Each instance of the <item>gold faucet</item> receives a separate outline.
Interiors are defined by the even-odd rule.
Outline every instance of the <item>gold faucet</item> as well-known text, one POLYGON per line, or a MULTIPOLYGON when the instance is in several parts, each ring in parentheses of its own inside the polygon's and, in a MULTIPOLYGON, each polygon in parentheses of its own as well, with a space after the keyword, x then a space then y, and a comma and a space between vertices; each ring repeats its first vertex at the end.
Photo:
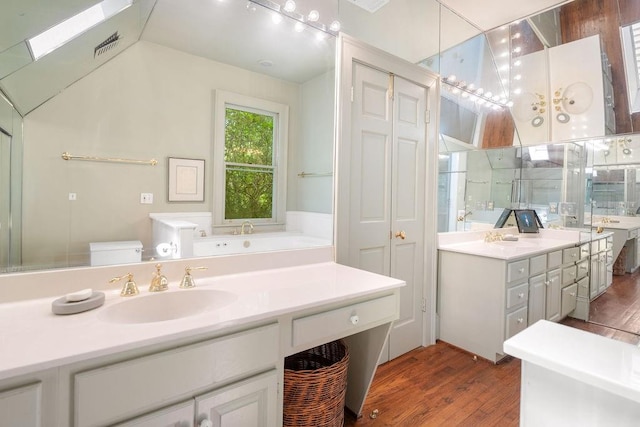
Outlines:
POLYGON ((253 232, 254 227, 251 221, 246 220, 248 221, 244 221, 241 226, 241 233, 239 234, 244 235, 245 233, 245 225, 249 225, 249 230, 248 234, 252 234, 253 232))
POLYGON ((185 270, 185 274, 179 286, 179 287, 184 289, 188 288, 192 288, 195 287, 195 282, 191 273, 192 270, 204 270, 208 268, 206 267, 186 267, 185 270))
POLYGON ((168 282, 167 277, 161 274, 161 264, 156 264, 156 271, 149 287, 149 292, 157 292, 164 291, 168 289, 168 282))
POLYGON ((136 284, 133 280, 133 273, 128 273, 120 277, 117 277, 110 279, 109 283, 113 283, 117 282, 126 278, 127 279, 121 291, 120 295, 123 297, 133 296, 138 294, 139 292, 138 288, 136 284))

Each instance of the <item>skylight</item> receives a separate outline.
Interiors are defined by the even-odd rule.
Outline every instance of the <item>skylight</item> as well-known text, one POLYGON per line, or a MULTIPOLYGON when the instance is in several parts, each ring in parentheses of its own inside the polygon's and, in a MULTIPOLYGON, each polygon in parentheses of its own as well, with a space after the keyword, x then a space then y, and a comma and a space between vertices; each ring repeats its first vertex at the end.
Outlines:
POLYGON ((133 0, 103 0, 103 1, 85 10, 58 24, 28 40, 34 61, 56 49, 83 32, 113 16, 131 5, 133 0))

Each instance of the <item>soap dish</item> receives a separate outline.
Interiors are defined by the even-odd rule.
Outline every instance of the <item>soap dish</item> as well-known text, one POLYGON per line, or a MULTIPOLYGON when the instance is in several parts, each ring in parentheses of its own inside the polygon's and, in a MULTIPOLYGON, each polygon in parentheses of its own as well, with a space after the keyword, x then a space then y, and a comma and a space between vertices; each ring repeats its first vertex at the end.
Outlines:
POLYGON ((57 299, 52 302, 52 313, 60 315, 64 315, 80 313, 86 311, 96 308, 104 304, 105 298, 105 294, 102 292, 94 291, 90 297, 81 301, 68 302, 65 296, 57 299))

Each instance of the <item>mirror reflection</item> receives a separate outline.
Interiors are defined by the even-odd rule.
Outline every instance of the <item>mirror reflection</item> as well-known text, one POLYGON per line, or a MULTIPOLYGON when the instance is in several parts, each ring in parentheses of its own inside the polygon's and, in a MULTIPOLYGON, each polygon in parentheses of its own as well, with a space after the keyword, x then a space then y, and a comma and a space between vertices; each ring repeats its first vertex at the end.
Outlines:
MULTIPOLYGON (((2 185, 13 190, 2 201, 2 272, 12 271, 131 262, 161 257, 194 256, 330 245, 332 233, 335 33, 328 28, 337 17, 337 2, 321 2, 320 19, 313 25, 301 25, 297 15, 286 16, 256 2, 231 1, 225 2, 160 0, 154 3, 134 1, 131 6, 35 61, 20 65, 0 80, 0 87, 15 109, 4 103, 9 119, 0 123, 3 165, 11 157, 11 169, 3 168, 2 185), (231 106, 238 111, 271 115, 274 120, 267 154, 258 156, 265 144, 254 142, 236 146, 232 160, 216 139, 216 115, 231 106), (234 188, 258 175, 267 176, 267 185, 253 199, 268 199, 269 208, 254 215, 236 208, 241 213, 226 217, 223 205, 245 200, 234 188), (112 34, 122 35, 122 41, 109 46, 112 34), (154 222, 170 229, 161 235, 154 222), (14 125, 12 117, 22 115, 21 125, 14 125), (125 32, 134 22, 139 32, 125 32), (62 153, 69 153, 73 160, 63 160, 62 153), (181 160, 170 168, 169 159, 181 160), (227 103, 215 104, 225 97, 227 103)), ((49 27, 34 18, 28 30, 16 31, 11 47, 49 27)), ((52 16, 72 15, 79 12, 77 4, 62 3, 52 16)), ((297 14, 308 13, 309 2, 299 1, 297 14)), ((26 16, 41 16, 34 5, 26 16)))
MULTIPOLYGON (((540 210, 549 227, 578 228, 611 234, 612 245, 609 249, 591 246, 591 282, 585 310, 580 310, 591 322, 634 333, 640 332, 636 326, 615 315, 610 304, 627 304, 634 301, 633 297, 621 297, 620 288, 614 292, 618 297, 609 297, 608 285, 624 283, 640 265, 640 259, 636 236, 640 223, 637 217, 639 204, 636 149, 637 144, 638 116, 636 112, 638 71, 633 45, 634 24, 640 21, 640 9, 635 2, 620 0, 603 3, 590 0, 575 0, 552 10, 485 33, 486 43, 491 46, 495 71, 509 99, 514 128, 513 137, 506 135, 497 144, 511 148, 463 152, 459 151, 488 147, 484 144, 472 143, 441 145, 439 184, 439 230, 452 231, 489 228, 504 206, 540 210), (501 169, 491 161, 502 156, 507 151, 509 160, 518 159, 514 166, 501 169), (499 180, 509 191, 496 188, 499 180), (505 57, 509 62, 500 65, 505 57)), ((456 120, 466 115, 468 108, 458 101, 451 109, 456 120)), ((442 76, 460 73, 454 68, 442 76)))

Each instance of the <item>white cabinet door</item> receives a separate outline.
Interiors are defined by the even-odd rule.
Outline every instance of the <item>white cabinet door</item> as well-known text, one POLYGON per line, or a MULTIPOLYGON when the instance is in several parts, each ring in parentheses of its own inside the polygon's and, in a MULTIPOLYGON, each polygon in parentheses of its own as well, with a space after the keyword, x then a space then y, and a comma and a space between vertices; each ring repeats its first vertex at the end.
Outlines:
POLYGON ((599 260, 599 256, 600 255, 596 254, 591 256, 590 261, 590 295, 589 293, 590 299, 595 298, 598 294, 600 286, 599 279, 599 269, 600 265, 599 260))
POLYGON ((424 285, 424 252, 426 152, 426 136, 427 88, 388 73, 354 62, 353 67, 353 101, 351 105, 351 137, 344 149, 350 157, 349 169, 341 182, 340 193, 347 192, 350 196, 343 214, 349 217, 348 230, 338 235, 338 262, 379 274, 388 275, 405 281, 407 285, 400 290, 400 317, 394 324, 389 337, 389 359, 394 358, 421 345, 423 332, 422 296, 424 285))
POLYGON ((536 276, 529 279, 528 317, 528 324, 529 326, 533 324, 537 321, 545 318, 546 290, 546 277, 545 273, 540 275, 536 276))
POLYGON ((0 426, 33 427, 39 427, 43 425, 41 405, 42 384, 38 383, 32 385, 11 389, 4 391, 0 391, 0 426))
POLYGON ((607 256, 606 252, 601 252, 598 256, 598 293, 604 292, 607 288, 607 256))
POLYGON ((203 420, 209 420, 212 427, 275 427, 277 423, 277 374, 275 370, 228 386, 196 398, 196 426, 204 425, 203 420))
POLYGON ((546 291, 546 320, 552 321, 556 321, 560 319, 561 303, 561 285, 562 269, 557 269, 547 272, 546 291))
POLYGON ((189 401, 160 410, 115 426, 116 427, 194 427, 194 409, 195 407, 193 399, 189 401))

